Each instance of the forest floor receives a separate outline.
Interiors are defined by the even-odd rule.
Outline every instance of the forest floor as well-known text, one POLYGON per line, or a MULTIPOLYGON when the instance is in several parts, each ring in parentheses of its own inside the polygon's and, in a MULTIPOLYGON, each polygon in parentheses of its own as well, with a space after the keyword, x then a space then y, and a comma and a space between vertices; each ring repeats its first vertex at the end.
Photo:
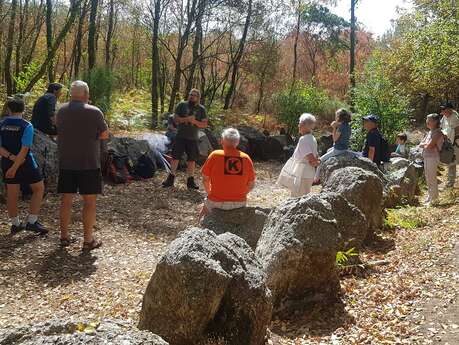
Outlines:
MULTIPOLYGON (((197 215, 204 193, 187 191, 181 177, 175 189, 165 190, 160 187, 163 173, 150 181, 133 182, 122 186, 107 186, 99 204, 97 235, 104 243, 103 247, 88 255, 81 254, 81 242, 67 249, 59 248, 58 219, 58 196, 47 195, 41 220, 51 231, 47 237, 39 237, 23 232, 11 238, 4 205, 0 205, 0 321, 0 327, 35 323, 55 318, 82 318, 96 321, 102 318, 120 318, 136 325, 144 291, 159 259, 167 246, 180 231, 191 225, 197 225, 197 215)), ((459 343, 459 192, 444 192, 441 205, 435 208, 411 207, 389 212, 387 228, 379 235, 378 240, 364 249, 360 254, 364 263, 386 260, 386 264, 363 269, 356 269, 341 278, 342 296, 340 303, 314 306, 285 320, 273 319, 269 344, 400 344, 459 343)), ((273 207, 289 196, 287 192, 272 186, 282 166, 272 163, 257 164, 258 183, 248 202, 252 205, 273 207)), ((74 213, 73 234, 81 239, 81 225, 79 213, 74 213)), ((81 209, 81 202, 76 202, 77 210, 81 209)), ((26 204, 20 204, 24 212, 26 204)))

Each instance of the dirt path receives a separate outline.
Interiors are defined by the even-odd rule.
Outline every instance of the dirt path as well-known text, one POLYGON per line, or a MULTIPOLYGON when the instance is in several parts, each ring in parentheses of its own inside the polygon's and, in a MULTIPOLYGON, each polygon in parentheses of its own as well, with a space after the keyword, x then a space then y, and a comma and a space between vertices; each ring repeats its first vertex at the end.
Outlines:
MULTIPOLYGON (((54 318, 79 317, 95 321, 105 317, 118 318, 136 324, 143 294, 156 264, 170 241, 187 226, 197 224, 197 213, 204 193, 188 192, 181 180, 176 189, 169 191, 159 188, 163 175, 147 182, 135 182, 125 186, 107 187, 105 195, 100 199, 97 234, 104 242, 104 247, 90 255, 81 255, 80 242, 65 250, 58 247, 57 218, 58 198, 50 195, 44 206, 43 221, 52 231, 47 238, 40 238, 24 233, 9 237, 5 206, 0 204, 0 326, 36 323, 54 318)), ((395 212, 390 229, 382 232, 379 239, 360 253, 364 262, 386 260, 388 264, 344 275, 341 280, 342 298, 338 304, 314 306, 285 320, 272 320, 270 344, 290 345, 309 344, 419 344, 438 343, 438 336, 444 344, 459 344, 457 339, 459 282, 457 261, 453 264, 453 257, 458 258, 458 249, 453 245, 459 243, 459 194, 445 196, 440 207, 431 209, 417 208, 402 209, 395 212)), ((259 180, 256 188, 250 197, 249 204, 272 208, 288 196, 288 192, 273 186, 281 167, 277 164, 256 164, 259 180)), ((74 216, 73 233, 81 237, 81 223, 79 217, 74 216)))

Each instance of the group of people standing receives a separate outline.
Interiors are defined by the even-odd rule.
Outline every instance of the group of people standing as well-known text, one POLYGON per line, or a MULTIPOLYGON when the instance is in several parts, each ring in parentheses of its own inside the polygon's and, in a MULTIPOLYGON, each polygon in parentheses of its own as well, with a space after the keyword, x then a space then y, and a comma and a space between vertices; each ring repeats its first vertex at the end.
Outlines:
POLYGON ((7 190, 7 203, 8 213, 11 220, 11 231, 13 235, 25 229, 40 234, 45 234, 49 231, 37 221, 44 193, 44 183, 42 174, 31 151, 34 134, 34 124, 38 130, 52 136, 57 135, 59 167, 58 192, 61 196, 60 220, 61 246, 68 246, 75 241, 69 233, 73 200, 76 193, 81 194, 83 201, 83 220, 84 232, 83 251, 89 251, 100 247, 103 243, 94 237, 93 232, 96 221, 96 196, 102 192, 102 181, 100 157, 100 140, 109 139, 109 131, 102 112, 96 107, 89 105, 89 87, 84 81, 74 81, 70 88, 70 102, 63 104, 56 113, 56 103, 62 91, 62 84, 50 84, 45 95, 38 100, 33 108, 32 123, 27 122, 23 117, 25 105, 23 100, 14 98, 9 100, 6 105, 7 114, 0 120, 0 146, 1 166, 7 190), (19 218, 18 205, 18 198, 21 185, 31 185, 32 195, 29 214, 24 225, 19 218))
MULTIPOLYGON (((70 88, 70 102, 63 104, 56 112, 56 103, 62 92, 62 84, 50 84, 45 95, 38 100, 33 109, 32 124, 22 118, 25 106, 23 100, 11 99, 6 103, 7 114, 0 121, 0 146, 1 166, 7 190, 8 213, 11 220, 11 233, 15 234, 24 229, 46 235, 47 229, 37 221, 44 192, 43 177, 31 151, 35 128, 51 136, 57 136, 59 163, 58 191, 61 195, 60 220, 61 246, 68 246, 74 241, 68 232, 74 195, 81 194, 83 201, 83 217, 84 235, 83 250, 90 250, 100 247, 102 242, 94 237, 93 230, 96 220, 96 205, 97 195, 102 193, 102 185, 100 141, 109 139, 109 131, 102 112, 96 107, 89 105, 89 87, 84 81, 74 81, 70 88), (17 203, 20 185, 30 185, 33 193, 29 213, 24 224, 19 220, 17 203)), ((350 152, 351 128, 352 113, 344 109, 339 109, 331 126, 334 145, 325 155, 319 158, 317 142, 313 134, 317 120, 312 114, 304 113, 299 118, 298 129, 300 136, 295 151, 283 168, 277 181, 278 185, 289 189, 294 198, 310 193, 313 184, 320 184, 320 165, 330 158, 349 152, 368 158, 382 168, 387 156, 387 144, 379 129, 379 118, 375 114, 363 117, 363 127, 367 132, 363 152, 350 152)), ((250 157, 239 150, 240 134, 235 128, 229 128, 223 131, 221 140, 222 148, 211 153, 201 170, 204 188, 207 194, 200 216, 204 216, 214 209, 228 210, 244 207, 247 202, 247 195, 254 188, 256 176, 254 166, 250 157)), ((200 103, 200 90, 192 89, 187 100, 179 103, 174 114, 169 120, 169 126, 174 128, 171 170, 162 186, 167 189, 174 186, 179 163, 185 153, 187 158, 187 188, 191 190, 199 189, 194 177, 199 151, 199 130, 208 127, 207 111, 200 103)), ((455 145, 456 156, 459 160, 459 116, 451 104, 447 103, 442 107, 441 114, 429 114, 426 121, 429 132, 419 146, 423 151, 428 192, 427 204, 435 203, 438 198, 437 172, 440 152, 446 137, 455 145)), ((397 136, 397 148, 392 156, 406 156, 407 135, 402 133, 397 136)), ((456 177, 456 161, 448 167, 448 187, 453 187, 456 177)))

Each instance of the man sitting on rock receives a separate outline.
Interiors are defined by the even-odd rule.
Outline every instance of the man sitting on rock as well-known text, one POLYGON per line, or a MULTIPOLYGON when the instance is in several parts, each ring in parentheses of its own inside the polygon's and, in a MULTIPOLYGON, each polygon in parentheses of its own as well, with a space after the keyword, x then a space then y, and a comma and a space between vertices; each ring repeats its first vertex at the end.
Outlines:
POLYGON ((203 166, 202 171, 204 185, 207 195, 200 217, 210 213, 214 208, 228 210, 246 207, 247 195, 253 188, 255 183, 255 173, 252 160, 248 155, 242 152, 237 149, 240 139, 240 134, 236 129, 230 128, 223 131, 221 141, 223 149, 212 152, 203 166))
POLYGON ((367 132, 365 143, 362 155, 367 158, 374 162, 379 167, 381 167, 383 160, 383 149, 382 145, 383 139, 382 135, 378 127, 379 117, 375 115, 369 115, 363 118, 364 123, 362 124, 367 132))

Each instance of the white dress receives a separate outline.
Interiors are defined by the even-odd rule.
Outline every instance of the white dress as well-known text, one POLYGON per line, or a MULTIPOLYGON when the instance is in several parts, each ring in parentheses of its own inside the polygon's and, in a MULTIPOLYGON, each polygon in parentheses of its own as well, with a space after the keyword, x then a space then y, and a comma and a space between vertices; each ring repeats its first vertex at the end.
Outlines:
POLYGON ((311 189, 316 171, 315 167, 311 166, 307 158, 307 155, 312 154, 316 157, 318 157, 317 142, 312 134, 306 134, 300 138, 297 146, 293 155, 284 166, 277 181, 277 185, 284 187, 290 190, 293 196, 298 197, 309 193, 311 189))

